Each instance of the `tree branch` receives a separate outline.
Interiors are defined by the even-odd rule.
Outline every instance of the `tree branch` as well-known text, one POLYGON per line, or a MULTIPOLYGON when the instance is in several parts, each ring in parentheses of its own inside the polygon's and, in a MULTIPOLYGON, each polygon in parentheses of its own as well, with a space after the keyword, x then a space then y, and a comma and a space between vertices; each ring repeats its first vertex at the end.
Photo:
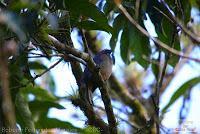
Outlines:
POLYGON ((88 119, 89 126, 90 125, 92 125, 100 129, 100 132, 105 134, 109 134, 109 129, 107 125, 98 115, 99 114, 96 114, 93 108, 89 103, 84 103, 86 102, 81 99, 77 98, 78 99, 72 99, 72 104, 76 105, 74 106, 79 106, 82 111, 83 111, 85 115, 88 119))
POLYGON ((40 77, 51 70, 52 69, 57 65, 64 59, 62 58, 60 59, 55 63, 51 66, 41 73, 37 75, 32 79, 31 78, 31 82, 40 77))
MULTIPOLYGON (((117 134, 117 124, 114 114, 113 109, 111 103, 110 97, 108 93, 108 88, 106 83, 102 83, 101 85, 102 85, 100 89, 102 99, 104 103, 105 109, 107 116, 109 124, 109 129, 111 134, 117 134)), ((99 81, 102 81, 102 77, 101 80, 99 81)))
MULTIPOLYGON (((138 130, 138 128, 132 123, 125 119, 121 117, 117 114, 114 115, 122 121, 131 126, 134 130, 138 130)), ((99 106, 95 106, 95 107, 104 112, 105 112, 104 108, 99 106)))
POLYGON ((52 44, 57 50, 61 52, 65 52, 67 54, 71 54, 77 57, 82 59, 87 62, 89 61, 89 55, 87 53, 83 52, 80 51, 76 49, 66 45, 60 42, 54 37, 50 35, 48 35, 49 42, 50 40, 52 44))
POLYGON ((2 42, 0 42, 0 86, 1 84, 0 92, 2 93, 0 93, 2 100, 0 106, 1 104, 1 107, 4 118, 5 127, 11 129, 11 130, 15 130, 17 129, 16 127, 15 110, 13 106, 13 105, 10 92, 9 85, 9 77, 8 62, 9 50, 10 52, 8 45, 10 45, 10 47, 15 47, 12 45, 16 45, 16 42, 15 44, 11 41, 7 41, 9 42, 5 44, 2 42))
POLYGON ((80 31, 82 38, 83 43, 85 51, 83 51, 89 54, 89 50, 87 41, 85 35, 84 30, 82 29, 80 29, 80 31))

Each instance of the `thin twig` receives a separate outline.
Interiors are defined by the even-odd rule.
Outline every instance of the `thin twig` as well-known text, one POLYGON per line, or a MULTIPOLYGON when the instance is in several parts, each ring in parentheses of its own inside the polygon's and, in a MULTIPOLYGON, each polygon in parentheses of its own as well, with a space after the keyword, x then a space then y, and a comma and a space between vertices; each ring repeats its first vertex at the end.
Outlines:
MULTIPOLYGON (((160 84, 160 78, 162 75, 162 71, 160 66, 158 66, 159 70, 159 72, 157 76, 158 79, 157 80, 155 90, 153 98, 154 97, 153 99, 152 97, 153 101, 153 102, 155 110, 155 119, 158 120, 159 120, 159 94, 160 86, 159 88, 160 84)), ((156 122, 156 130, 157 134, 161 133, 160 132, 159 126, 159 122, 156 122)), ((161 51, 159 48, 159 51, 158 62, 161 63, 161 51)))
POLYGON ((148 62, 152 64, 159 65, 160 65, 159 62, 154 59, 152 59, 146 56, 141 57, 148 62))
POLYGON ((81 34, 84 47, 86 53, 89 53, 89 49, 88 44, 86 39, 85 34, 83 29, 80 29, 80 32, 81 34))
POLYGON ((43 72, 37 75, 31 79, 31 83, 32 82, 36 79, 40 77, 51 70, 52 69, 57 65, 64 59, 62 58, 58 60, 58 61, 48 68, 43 72))
MULTIPOLYGON (((138 130, 138 128, 132 123, 125 119, 121 117, 117 114, 114 115, 122 121, 131 126, 134 130, 138 130)), ((97 105, 93 106, 95 107, 104 112, 105 112, 105 109, 99 106, 95 106, 97 105)))
POLYGON ((135 14, 136 20, 139 20, 140 7, 140 3, 141 1, 140 0, 136 0, 135 4, 136 2, 135 7, 135 14))
POLYGON ((37 55, 35 56, 28 56, 28 58, 43 58, 54 57, 58 57, 67 58, 71 60, 74 60, 80 63, 81 63, 86 66, 87 65, 85 61, 71 54, 64 54, 66 55, 62 54, 58 53, 59 54, 51 54, 47 56, 47 55, 35 53, 29 52, 29 54, 33 55, 37 55))
POLYGON ((155 9, 160 13, 167 18, 170 22, 175 23, 175 22, 162 11, 158 8, 154 6, 152 7, 155 9))

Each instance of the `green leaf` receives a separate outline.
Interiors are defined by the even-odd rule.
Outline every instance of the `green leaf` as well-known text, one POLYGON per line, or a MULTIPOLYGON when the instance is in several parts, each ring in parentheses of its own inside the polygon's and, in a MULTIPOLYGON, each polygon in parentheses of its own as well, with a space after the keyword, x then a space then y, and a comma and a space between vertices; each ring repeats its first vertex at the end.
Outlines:
POLYGON ((37 111, 48 111, 49 107, 50 108, 65 109, 63 106, 55 102, 49 101, 43 101, 36 100, 29 102, 29 106, 32 112, 33 110, 34 112, 37 111))
POLYGON ((111 27, 108 25, 103 25, 93 21, 87 20, 86 21, 82 21, 77 23, 77 27, 82 28, 86 30, 101 30, 109 33, 109 32, 113 31, 112 27, 111 27))
POLYGON ((195 77, 197 78, 194 78, 186 82, 178 89, 176 91, 171 98, 167 105, 163 108, 162 113, 165 113, 170 106, 179 98, 185 94, 187 90, 192 88, 193 87, 197 84, 200 83, 200 77, 195 77))
POLYGON ((185 0, 181 0, 180 3, 181 3, 181 7, 178 7, 182 9, 178 9, 182 11, 179 11, 181 15, 180 16, 182 17, 180 17, 185 24, 186 24, 190 21, 191 9, 192 8, 191 4, 192 6, 191 2, 195 0, 189 0, 191 1, 185 0))
POLYGON ((48 115, 48 112, 50 108, 65 109, 63 106, 55 102, 51 101, 45 101, 35 100, 30 102, 29 103, 29 107, 31 111, 33 119, 35 120, 33 121, 37 121, 41 118, 48 115))
POLYGON ((49 129, 54 128, 65 129, 63 130, 68 131, 74 133, 79 133, 84 131, 80 128, 74 126, 69 122, 65 121, 61 121, 55 118, 42 117, 44 118, 39 118, 41 119, 37 122, 36 123, 36 128, 39 129, 49 129))
POLYGON ((133 54, 134 54, 134 58, 142 67, 147 68, 149 64, 148 64, 147 60, 143 59, 145 58, 143 57, 148 58, 150 53, 150 49, 148 45, 149 45, 149 39, 146 37, 139 31, 134 27, 133 26, 129 26, 129 37, 128 35, 130 42, 130 48, 133 54))
MULTIPOLYGON (((179 62, 180 57, 176 55, 171 55, 169 59, 168 64, 169 64, 173 67, 175 67, 178 62, 179 62)), ((178 38, 179 37, 175 37, 174 47, 173 48, 179 51, 181 50, 180 42, 178 38)))
POLYGON ((57 98, 51 94, 51 93, 44 89, 37 86, 32 86, 30 83, 29 85, 21 89, 20 91, 25 94, 33 94, 36 98, 37 100, 48 101, 53 101, 57 100, 57 98))
POLYGON ((54 94, 56 89, 55 84, 54 78, 49 72, 47 79, 46 80, 49 86, 49 89, 52 94, 54 94))
POLYGON ((121 38, 121 43, 120 48, 121 56, 124 62, 127 64, 130 62, 130 54, 132 54, 134 55, 134 59, 142 66, 145 68, 149 67, 148 66, 148 62, 144 59, 144 57, 148 58, 150 53, 150 49, 148 45, 148 38, 143 35, 134 27, 133 27, 131 23, 127 22, 124 29, 123 30, 121 38))
POLYGON ((41 63, 37 61, 35 61, 27 63, 29 64, 30 69, 39 69, 46 70, 48 68, 46 66, 41 63))
POLYGON ((20 93, 17 93, 15 101, 15 104, 16 108, 15 106, 16 116, 17 122, 20 126, 20 127, 22 130, 29 129, 30 133, 34 133, 35 126, 34 125, 34 121, 33 121, 31 112, 29 108, 28 103, 24 96, 20 93))
POLYGON ((159 39, 168 45, 170 45, 173 33, 175 29, 174 30, 174 26, 168 19, 164 18, 161 22, 162 26, 162 32, 157 32, 158 36, 159 39))
POLYGON ((116 46, 117 41, 120 30, 122 30, 124 28, 126 21, 126 20, 123 14, 119 14, 114 20, 113 25, 113 31, 112 36, 110 40, 110 46, 112 50, 114 50, 116 46))
MULTIPOLYGON (((180 51, 181 47, 180 49, 180 43, 179 38, 177 34, 178 33, 173 33, 176 32, 176 28, 168 19, 164 18, 162 21, 162 31, 164 32, 160 33, 162 32, 157 32, 158 36, 158 37, 161 41, 165 43, 169 46, 179 51, 180 51), (176 37, 173 37, 174 36, 176 37)), ((168 65, 169 63, 172 67, 176 67, 175 66, 178 62, 180 58, 180 57, 173 55, 172 55, 169 60, 168 65)), ((166 53, 169 53, 164 50, 163 51, 166 53)))
POLYGON ((189 1, 192 7, 200 8, 200 4, 199 0, 191 0, 189 1))
POLYGON ((130 52, 129 47, 130 43, 129 42, 129 38, 126 38, 129 36, 129 32, 127 27, 125 28, 124 29, 122 33, 121 38, 120 52, 122 59, 126 64, 129 64, 130 60, 130 52))

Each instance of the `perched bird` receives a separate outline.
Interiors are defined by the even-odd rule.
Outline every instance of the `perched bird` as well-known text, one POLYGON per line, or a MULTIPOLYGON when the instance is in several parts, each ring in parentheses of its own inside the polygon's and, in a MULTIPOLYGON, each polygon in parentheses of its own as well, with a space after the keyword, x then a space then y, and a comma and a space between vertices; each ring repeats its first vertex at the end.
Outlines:
MULTIPOLYGON (((115 58, 112 51, 113 50, 105 49, 95 55, 93 59, 99 69, 100 72, 103 80, 105 81, 108 80, 112 72, 112 67, 115 63, 115 58)), ((90 71, 88 67, 86 67, 84 71, 83 78, 85 85, 86 83, 87 91, 85 92, 85 96, 87 100, 88 100, 90 104, 94 104, 92 102, 92 94, 98 86, 98 84, 95 80, 94 76, 93 75, 90 71)))

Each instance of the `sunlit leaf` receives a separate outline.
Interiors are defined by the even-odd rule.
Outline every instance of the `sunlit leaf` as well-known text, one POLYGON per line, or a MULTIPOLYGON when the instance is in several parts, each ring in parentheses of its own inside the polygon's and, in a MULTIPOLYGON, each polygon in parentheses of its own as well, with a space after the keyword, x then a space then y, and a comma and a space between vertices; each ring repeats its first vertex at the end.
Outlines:
POLYGON ((36 100, 29 102, 29 106, 32 112, 33 111, 46 111, 50 108, 65 109, 63 106, 55 102, 49 101, 43 101, 36 100))
POLYGON ((35 127, 34 129, 34 122, 32 118, 32 114, 29 108, 28 103, 24 96, 20 93, 19 92, 16 96, 15 102, 16 108, 15 107, 16 115, 17 123, 20 125, 21 129, 29 129, 30 131, 34 131, 35 127))
POLYGON ((54 118, 42 117, 44 118, 40 118, 40 120, 35 124, 37 129, 46 129, 57 128, 62 129, 66 131, 77 133, 79 133, 83 131, 82 129, 74 126, 69 122, 65 121, 57 120, 59 119, 54 118))
POLYGON ((36 98, 37 100, 48 101, 53 101, 57 100, 55 96, 54 96, 48 91, 44 89, 37 86, 35 86, 29 85, 21 89, 21 92, 25 94, 33 94, 36 98))
POLYGON ((197 84, 200 83, 200 77, 195 77, 197 78, 194 78, 184 83, 181 87, 176 90, 176 91, 172 96, 170 100, 167 105, 163 108, 162 113, 165 113, 169 107, 173 104, 174 104, 175 101, 185 94, 187 90, 191 89, 193 87, 197 84))
POLYGON ((129 26, 129 33, 128 37, 129 39, 131 52, 134 54, 134 60, 136 60, 142 67, 146 68, 148 67, 148 63, 146 59, 150 58, 149 57, 150 51, 149 43, 149 39, 146 37, 139 31, 134 27, 133 26, 129 26))
POLYGON ((31 70, 32 69, 40 69, 44 70, 48 68, 43 64, 37 61, 33 61, 35 62, 30 62, 28 63, 31 70))
POLYGON ((32 114, 32 117, 34 121, 37 121, 41 118, 48 115, 48 113, 51 107, 52 108, 61 109, 65 109, 63 106, 58 103, 54 101, 48 101, 40 100, 42 101, 38 100, 34 100, 34 101, 29 102, 29 107, 32 114))
POLYGON ((52 76, 49 72, 47 79, 46 80, 49 85, 49 90, 50 90, 52 94, 54 94, 56 90, 55 83, 53 75, 52 76))

